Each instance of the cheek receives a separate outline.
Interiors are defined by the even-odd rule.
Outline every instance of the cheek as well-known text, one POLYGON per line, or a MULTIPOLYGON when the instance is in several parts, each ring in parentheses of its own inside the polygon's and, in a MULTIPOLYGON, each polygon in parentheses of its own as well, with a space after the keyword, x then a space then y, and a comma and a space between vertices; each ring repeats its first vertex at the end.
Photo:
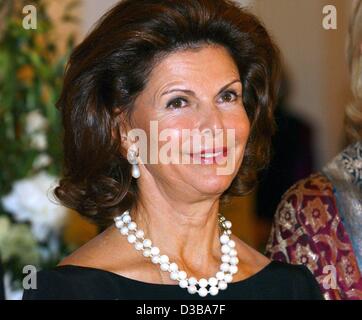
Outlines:
MULTIPOLYGON (((168 139, 172 139, 174 142, 179 144, 181 149, 184 141, 187 136, 186 132, 192 132, 190 131, 196 127, 197 121, 192 117, 176 116, 174 117, 168 117, 167 119, 159 120, 158 123, 159 132, 167 132, 168 139), (182 135, 184 130, 184 136, 182 135)), ((160 146, 166 143, 166 142, 160 140, 160 146)))
POLYGON ((246 113, 244 109, 243 108, 241 112, 236 112, 225 117, 225 122, 224 120, 225 128, 235 129, 235 141, 237 145, 245 145, 249 137, 250 131, 250 122, 246 113))

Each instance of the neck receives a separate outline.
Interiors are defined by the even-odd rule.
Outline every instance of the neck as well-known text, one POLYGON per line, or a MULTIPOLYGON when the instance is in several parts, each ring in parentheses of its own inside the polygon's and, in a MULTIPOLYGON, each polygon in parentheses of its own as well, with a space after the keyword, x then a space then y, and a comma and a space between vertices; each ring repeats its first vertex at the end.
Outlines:
POLYGON ((192 202, 182 201, 167 196, 163 193, 162 198, 158 192, 154 192, 141 193, 136 207, 131 212, 132 219, 137 223, 138 228, 143 230, 146 237, 152 240, 153 245, 159 247, 161 254, 165 254, 182 267, 187 270, 195 270, 206 265, 212 265, 212 261, 216 260, 220 261, 220 245, 219 240, 220 232, 218 220, 219 204, 219 198, 207 199, 192 202))

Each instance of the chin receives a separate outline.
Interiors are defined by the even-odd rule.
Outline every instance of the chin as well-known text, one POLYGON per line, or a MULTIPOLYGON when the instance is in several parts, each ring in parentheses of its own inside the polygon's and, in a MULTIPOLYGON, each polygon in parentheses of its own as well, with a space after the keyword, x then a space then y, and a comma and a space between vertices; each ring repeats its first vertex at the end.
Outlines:
POLYGON ((195 189, 199 191, 201 194, 210 195, 220 195, 229 187, 232 182, 232 176, 222 176, 214 174, 205 177, 204 175, 194 175, 191 181, 191 183, 195 189))

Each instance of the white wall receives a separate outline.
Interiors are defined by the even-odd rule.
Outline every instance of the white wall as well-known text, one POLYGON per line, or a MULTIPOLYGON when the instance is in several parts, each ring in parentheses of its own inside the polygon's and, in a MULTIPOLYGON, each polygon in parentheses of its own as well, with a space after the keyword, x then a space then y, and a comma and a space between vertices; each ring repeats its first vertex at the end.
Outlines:
MULTIPOLYGON (((101 15, 107 11, 111 7, 116 4, 120 0, 83 0, 83 9, 82 28, 82 32, 84 35, 88 31, 101 15)), ((249 7, 253 6, 253 0, 237 0, 243 5, 249 7)))
POLYGON ((347 31, 348 18, 351 1, 341 0, 255 0, 253 5, 254 11, 263 21, 274 37, 281 49, 292 81, 293 90, 290 100, 293 110, 313 125, 316 140, 314 147, 317 157, 317 163, 318 169, 341 149, 344 135, 343 126, 343 114, 345 106, 350 97, 348 71, 345 56, 345 42, 347 31), (337 30, 325 30, 322 26, 322 9, 327 4, 334 5, 337 9, 337 30))
POLYGON ((92 26, 102 15, 104 13, 111 7, 118 2, 120 1, 116 0, 83 0, 83 4, 82 25, 82 34, 86 34, 92 26))

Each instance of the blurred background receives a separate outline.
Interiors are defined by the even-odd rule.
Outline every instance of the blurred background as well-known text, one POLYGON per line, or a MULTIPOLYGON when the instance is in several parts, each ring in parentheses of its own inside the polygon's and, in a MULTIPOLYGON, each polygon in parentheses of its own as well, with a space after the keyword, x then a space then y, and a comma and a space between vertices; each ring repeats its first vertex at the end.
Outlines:
MULTIPOLYGON (((83 219, 74 212, 57 205, 51 195, 51 190, 57 184, 62 162, 60 117, 54 105, 61 89, 63 72, 69 53, 75 45, 81 41, 103 13, 117 2, 116 0, 88 0, 76 1, 36 0, 30 2, 37 10, 37 29, 24 29, 24 17, 32 11, 27 0, 0 0, 0 258, 0 279, 4 278, 4 286, 0 285, 0 295, 9 299, 20 299, 22 294, 23 266, 29 264, 42 268, 54 266, 64 256, 84 243, 97 234, 97 228, 83 219)), ((318 170, 347 144, 343 129, 345 105, 351 100, 347 65, 345 55, 347 29, 352 0, 239 0, 262 20, 281 49, 284 69, 283 83, 276 114, 278 130, 273 142, 273 158, 269 168, 260 174, 260 185, 254 193, 244 198, 236 198, 221 211, 233 222, 233 232, 249 244, 262 252, 270 231, 271 220, 282 195, 294 182, 318 170), (337 15, 337 29, 323 29, 323 8, 327 5, 335 6, 337 15)))

